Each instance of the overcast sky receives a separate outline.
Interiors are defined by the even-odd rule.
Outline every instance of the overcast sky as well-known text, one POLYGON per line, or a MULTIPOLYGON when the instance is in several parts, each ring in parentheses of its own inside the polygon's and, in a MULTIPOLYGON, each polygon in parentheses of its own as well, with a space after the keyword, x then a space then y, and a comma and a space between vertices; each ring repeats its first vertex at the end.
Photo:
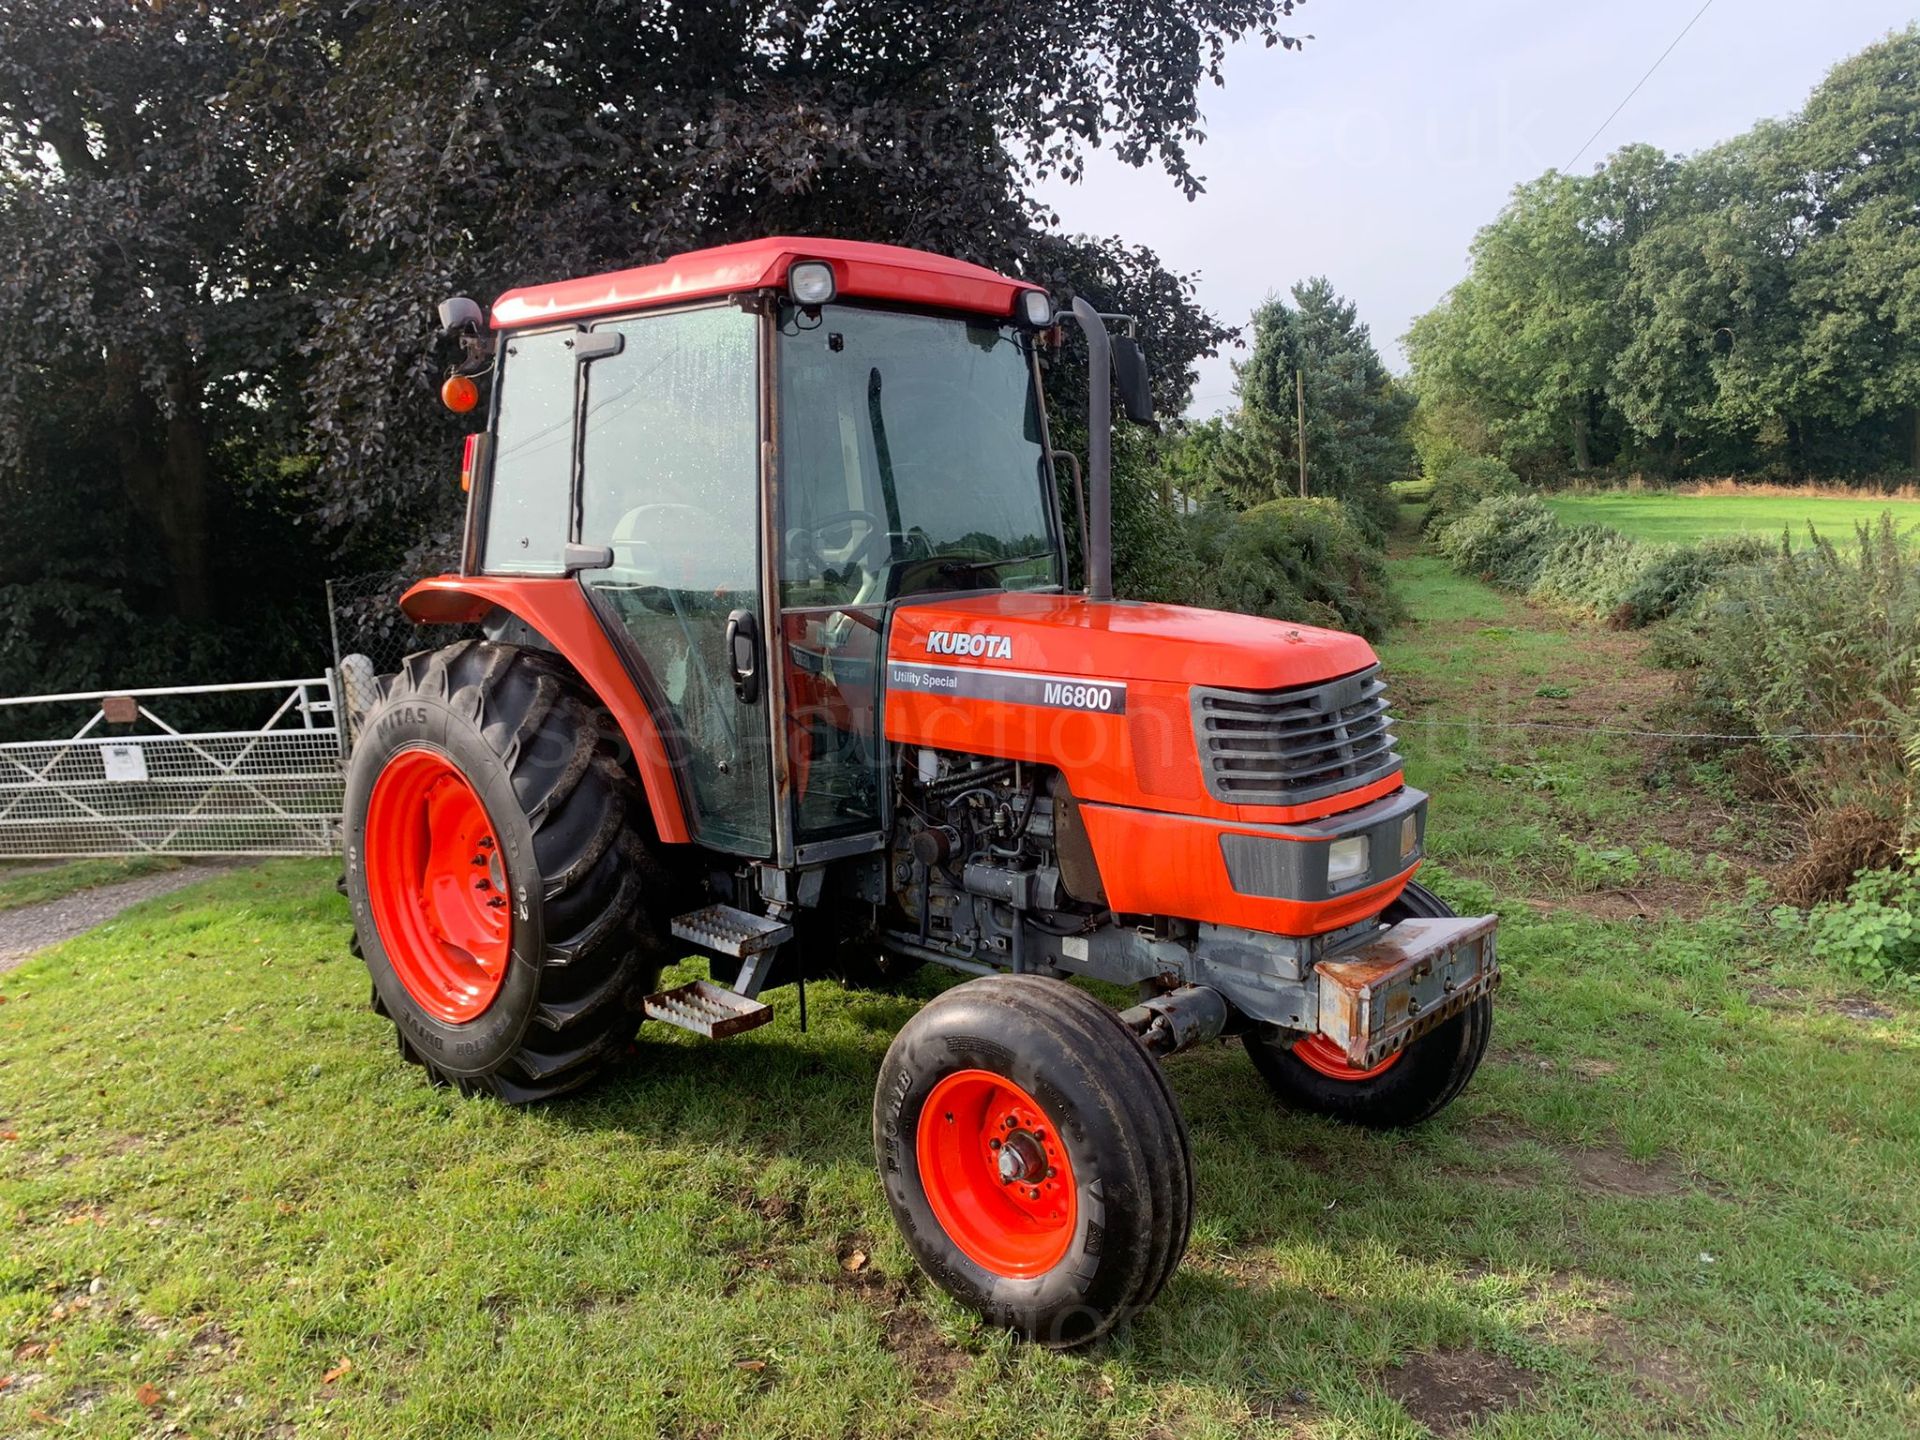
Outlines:
MULTIPOLYGON (((1208 140, 1196 153, 1209 193, 1188 204, 1158 171, 1133 171, 1095 151, 1084 183, 1044 190, 1067 229, 1147 243, 1172 269, 1200 272, 1200 302, 1228 323, 1240 324, 1267 293, 1319 272, 1356 303, 1390 367, 1404 366, 1398 338, 1464 274, 1468 244, 1518 183, 1568 162, 1699 8, 1699 0, 1616 0, 1608 5, 1545 0, 1312 0, 1296 12, 1293 29, 1315 36, 1300 53, 1242 45, 1228 57, 1226 86, 1203 94, 1208 140)), ((1582 172, 1624 142, 1645 141, 1673 153, 1698 150, 1796 108, 1832 65, 1914 18, 1914 0, 1714 0, 1699 21, 1575 167, 1582 172)), ((1192 413, 1211 414, 1231 405, 1231 351, 1202 365, 1192 413)))

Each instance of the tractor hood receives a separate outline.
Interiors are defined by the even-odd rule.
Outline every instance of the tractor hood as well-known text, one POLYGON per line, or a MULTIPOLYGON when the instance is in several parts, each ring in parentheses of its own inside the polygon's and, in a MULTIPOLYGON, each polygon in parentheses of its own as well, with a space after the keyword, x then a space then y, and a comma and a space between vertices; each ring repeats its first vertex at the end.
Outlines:
POLYGON ((1196 684, 1235 689, 1268 690, 1312 684, 1366 668, 1377 658, 1368 643, 1355 635, 1294 623, 1157 603, 1089 600, 1083 596, 994 593, 901 605, 895 612, 887 651, 891 662, 995 668, 1080 679, 1196 684))

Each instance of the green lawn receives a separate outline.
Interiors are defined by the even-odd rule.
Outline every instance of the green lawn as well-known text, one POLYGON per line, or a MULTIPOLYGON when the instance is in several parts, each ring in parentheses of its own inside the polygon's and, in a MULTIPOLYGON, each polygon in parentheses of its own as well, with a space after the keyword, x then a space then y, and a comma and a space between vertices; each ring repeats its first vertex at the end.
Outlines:
POLYGON ((1050 1355, 980 1329, 911 1270, 870 1166, 869 1094, 887 1040, 937 980, 902 998, 813 986, 807 1035, 783 994, 777 1023, 720 1045, 650 1028, 620 1075, 587 1095, 521 1113, 425 1088, 371 1012, 329 864, 277 862, 156 901, 0 980, 0 1436, 666 1436, 1317 1437, 1321 1440, 1415 1440, 1421 1415, 1443 1433, 1509 1437, 1888 1436, 1919 1434, 1920 1018, 1908 1002, 1864 996, 1785 953, 1745 888, 1771 831, 1709 768, 1669 767, 1637 740, 1492 728, 1493 723, 1629 721, 1667 680, 1637 666, 1630 636, 1578 631, 1414 557, 1396 563, 1417 616, 1384 654, 1408 719, 1413 780, 1432 791, 1441 888, 1468 904, 1499 896, 1506 978, 1490 1059, 1461 1102, 1420 1132, 1378 1137, 1277 1111, 1234 1045, 1178 1058, 1169 1068, 1193 1130, 1200 1216, 1188 1260, 1154 1309, 1115 1339, 1080 1355, 1050 1355))
POLYGON ((1547 503, 1565 522, 1602 524, 1643 539, 1681 544, 1708 536, 1748 532, 1774 537, 1790 528, 1797 542, 1804 542, 1808 523, 1839 543, 1852 540, 1857 524, 1876 524, 1880 515, 1890 511, 1902 532, 1920 528, 1920 502, 1869 497, 1854 498, 1768 495, 1692 495, 1658 491, 1547 495, 1547 503))

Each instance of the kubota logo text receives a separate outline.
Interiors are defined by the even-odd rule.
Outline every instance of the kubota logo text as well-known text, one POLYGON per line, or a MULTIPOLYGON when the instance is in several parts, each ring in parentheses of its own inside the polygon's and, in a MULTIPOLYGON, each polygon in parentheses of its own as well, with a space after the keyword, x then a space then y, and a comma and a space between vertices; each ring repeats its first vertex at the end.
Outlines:
POLYGON ((997 659, 1012 659, 1011 641, 1008 637, 986 633, 967 633, 936 630, 929 632, 926 638, 927 653, 970 656, 997 659))

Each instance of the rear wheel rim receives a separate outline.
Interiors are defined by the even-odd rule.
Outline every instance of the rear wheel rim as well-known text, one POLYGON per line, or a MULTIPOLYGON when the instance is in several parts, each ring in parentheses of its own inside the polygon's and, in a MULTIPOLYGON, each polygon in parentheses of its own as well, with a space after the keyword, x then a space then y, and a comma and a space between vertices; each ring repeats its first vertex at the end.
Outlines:
POLYGON ((1384 1073, 1400 1061, 1404 1051, 1396 1051, 1374 1066, 1365 1068, 1352 1066, 1343 1050, 1317 1032, 1296 1042, 1291 1049, 1292 1055, 1311 1070, 1330 1079, 1352 1083, 1371 1079, 1384 1073))
POLYGON ((1021 1086, 988 1070, 968 1069, 945 1076, 931 1091, 919 1117, 916 1150, 923 1190, 934 1215, 953 1243, 973 1261, 994 1274, 1009 1278, 1032 1278, 1053 1269, 1067 1253, 1075 1231, 1077 1196, 1073 1170, 1055 1125, 1040 1104, 1021 1086))
POLYGON ((489 1009, 504 982, 509 964, 512 925, 503 858, 491 821, 475 790, 449 759, 433 751, 408 748, 390 759, 376 780, 369 799, 363 851, 372 916, 388 961, 410 996, 432 1017, 450 1025, 468 1024, 489 1009))

